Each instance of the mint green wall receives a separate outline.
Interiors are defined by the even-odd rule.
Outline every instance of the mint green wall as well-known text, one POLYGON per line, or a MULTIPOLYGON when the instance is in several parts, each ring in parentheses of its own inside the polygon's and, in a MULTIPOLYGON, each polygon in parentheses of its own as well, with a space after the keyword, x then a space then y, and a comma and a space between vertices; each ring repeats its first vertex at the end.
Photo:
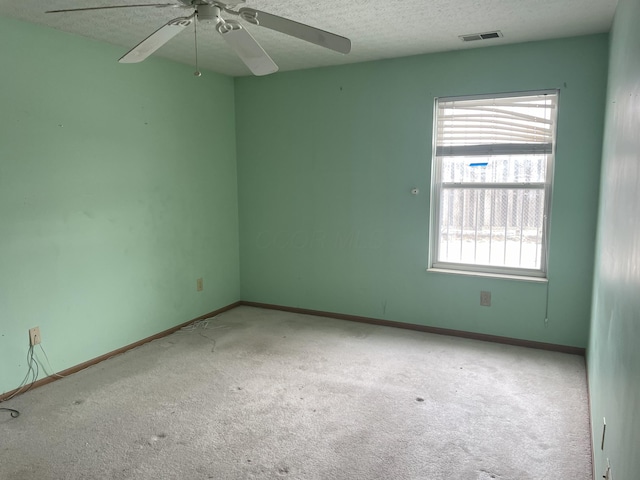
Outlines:
POLYGON ((610 459, 614 479, 619 480, 640 478, 640 459, 638 452, 640 440, 640 98, 640 0, 619 0, 611 36, 610 61, 601 190, 601 195, 591 331, 588 353, 588 363, 594 442, 596 478, 601 478, 606 469, 606 458, 610 459), (605 447, 601 450, 603 416, 607 421, 605 447))
POLYGON ((237 196, 235 154, 234 84, 231 78, 208 73, 196 79, 190 67, 152 58, 141 65, 121 65, 116 62, 123 50, 40 27, 0 18, 0 293, 0 393, 16 388, 26 372, 25 359, 28 347, 27 328, 40 325, 43 343, 56 371, 70 367, 238 300, 239 296, 237 196), (204 277, 205 292, 196 292, 196 278, 204 277))
POLYGON ((587 344, 607 63, 607 35, 584 37, 430 55, 279 74, 266 78, 236 78, 236 119, 240 213, 241 297, 245 300, 351 314, 582 347, 587 344), (425 272, 427 257, 433 97, 560 88, 561 92, 551 234, 549 324, 544 327, 546 284, 425 272), (492 291, 492 307, 479 307, 480 290, 492 291), (421 194, 413 197, 409 189, 419 187, 421 194))

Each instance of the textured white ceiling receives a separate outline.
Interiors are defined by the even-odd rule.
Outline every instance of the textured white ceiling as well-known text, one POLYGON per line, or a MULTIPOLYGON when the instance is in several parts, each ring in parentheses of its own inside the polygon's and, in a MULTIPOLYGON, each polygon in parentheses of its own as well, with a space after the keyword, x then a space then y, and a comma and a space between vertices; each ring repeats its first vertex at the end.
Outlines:
MULTIPOLYGON (((283 71, 358 62, 441 51, 463 49, 603 32, 610 28, 617 0, 324 0, 315 2, 299 0, 247 0, 244 5, 285 17, 348 37, 352 40, 352 52, 346 56, 264 28, 249 25, 248 29, 283 71), (464 44, 457 35, 483 32, 501 29, 503 38, 464 44)), ((0 15, 35 23, 121 46, 123 54, 170 19, 189 14, 189 10, 166 8, 132 8, 45 15, 45 10, 145 3, 172 3, 168 0, 0 0, 0 15)), ((248 70, 213 29, 201 23, 198 30, 199 67, 234 76, 249 75, 248 70)), ((191 26, 153 54, 188 64, 194 64, 194 34, 191 26)))

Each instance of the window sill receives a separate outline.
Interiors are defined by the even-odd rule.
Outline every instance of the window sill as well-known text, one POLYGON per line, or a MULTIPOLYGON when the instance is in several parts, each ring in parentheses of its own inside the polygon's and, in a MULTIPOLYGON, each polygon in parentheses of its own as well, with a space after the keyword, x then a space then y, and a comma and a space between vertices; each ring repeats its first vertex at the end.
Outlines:
POLYGON ((495 273, 477 272, 462 270, 435 268, 428 268, 425 270, 429 273, 441 273, 468 276, 479 277, 483 277, 530 282, 535 283, 548 283, 548 278, 544 277, 538 277, 518 275, 514 275, 495 273))

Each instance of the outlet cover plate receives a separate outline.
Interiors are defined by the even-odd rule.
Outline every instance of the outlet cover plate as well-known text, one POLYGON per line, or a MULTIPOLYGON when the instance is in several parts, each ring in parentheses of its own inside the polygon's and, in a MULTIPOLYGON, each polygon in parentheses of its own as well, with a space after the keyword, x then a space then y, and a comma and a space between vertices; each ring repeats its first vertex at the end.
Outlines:
POLYGON ((606 480, 613 480, 612 472, 611 470, 611 466, 609 458, 607 458, 607 468, 604 476, 602 477, 606 480))
POLYGON ((39 327, 34 327, 30 329, 29 330, 30 346, 34 346, 41 343, 41 339, 39 327))
POLYGON ((491 292, 487 291, 481 291, 480 294, 480 305, 483 306, 491 306, 491 292))

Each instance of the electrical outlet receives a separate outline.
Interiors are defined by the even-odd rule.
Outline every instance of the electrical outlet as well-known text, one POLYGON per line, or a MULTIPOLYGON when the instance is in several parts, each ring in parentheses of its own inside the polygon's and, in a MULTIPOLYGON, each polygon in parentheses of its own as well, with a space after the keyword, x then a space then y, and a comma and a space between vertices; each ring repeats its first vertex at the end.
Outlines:
POLYGON ((480 294, 480 305, 483 306, 491 306, 491 292, 487 291, 481 291, 480 294))
POLYGON ((198 278, 197 281, 197 285, 196 290, 199 291, 203 291, 203 278, 198 278))
POLYGON ((609 458, 607 458, 607 467, 604 475, 603 476, 604 479, 607 480, 613 480, 613 479, 610 462, 609 458))
POLYGON ((41 339, 39 327, 34 327, 30 329, 29 328, 29 332, 30 346, 34 346, 41 343, 41 339))

